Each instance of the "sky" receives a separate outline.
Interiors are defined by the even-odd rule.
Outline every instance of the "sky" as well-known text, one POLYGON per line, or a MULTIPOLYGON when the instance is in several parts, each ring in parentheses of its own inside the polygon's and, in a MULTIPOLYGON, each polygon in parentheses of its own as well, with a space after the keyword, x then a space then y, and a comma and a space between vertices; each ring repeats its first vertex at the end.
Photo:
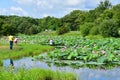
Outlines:
MULTIPOLYGON (((101 1, 105 1, 103 0, 0 0, 0 15, 12 15, 23 16, 37 18, 43 18, 48 16, 60 18, 63 17, 71 12, 71 11, 76 10, 90 10, 96 8, 100 2, 101 1)), ((120 0, 109 0, 112 4, 113 5, 120 4, 120 0)))

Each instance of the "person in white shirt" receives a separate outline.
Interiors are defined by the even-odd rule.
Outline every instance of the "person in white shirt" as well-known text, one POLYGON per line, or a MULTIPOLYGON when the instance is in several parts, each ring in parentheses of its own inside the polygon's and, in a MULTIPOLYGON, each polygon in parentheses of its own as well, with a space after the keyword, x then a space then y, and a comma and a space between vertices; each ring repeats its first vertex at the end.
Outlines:
POLYGON ((53 39, 50 39, 49 42, 50 45, 52 46, 54 42, 53 39))

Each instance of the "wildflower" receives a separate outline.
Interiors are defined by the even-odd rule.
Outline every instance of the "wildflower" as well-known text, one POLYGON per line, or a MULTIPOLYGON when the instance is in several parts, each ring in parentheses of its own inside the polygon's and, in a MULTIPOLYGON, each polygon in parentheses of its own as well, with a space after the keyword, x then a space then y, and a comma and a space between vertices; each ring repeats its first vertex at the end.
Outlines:
POLYGON ((67 47, 66 46, 62 48, 61 47, 61 51, 65 51, 67 47))
POLYGON ((62 48, 60 49, 63 51, 66 49, 62 48))

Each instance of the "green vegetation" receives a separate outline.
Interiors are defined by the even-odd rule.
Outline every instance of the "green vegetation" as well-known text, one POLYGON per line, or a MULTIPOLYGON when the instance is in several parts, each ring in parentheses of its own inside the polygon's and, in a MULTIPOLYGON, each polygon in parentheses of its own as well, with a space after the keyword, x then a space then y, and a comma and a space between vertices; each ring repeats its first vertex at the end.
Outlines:
MULTIPOLYGON (((55 37, 54 35, 54 37, 56 48, 60 48, 62 49, 57 49, 52 51, 48 53, 48 56, 46 56, 48 59, 48 61, 50 57, 51 60, 59 60, 57 61, 62 60, 76 60, 74 61, 78 60, 84 62, 84 63, 89 62, 95 62, 96 64, 103 63, 103 64, 110 63, 118 62, 119 64, 120 58, 120 46, 117 44, 120 44, 120 40, 119 39, 111 38, 95 39, 87 39, 82 37, 76 36, 57 36, 55 37), (57 45, 58 44, 60 45, 57 45)), ((41 58, 46 59, 45 56, 40 55, 36 58, 41 58)), ((43 43, 47 44, 46 41, 43 43)), ((46 39, 47 41, 47 38, 46 39)))
POLYGON ((13 50, 11 50, 9 49, 9 45, 2 45, 4 44, 0 45, 0 66, 2 66, 4 58, 5 59, 10 58, 15 59, 23 57, 31 56, 40 54, 41 53, 48 52, 54 49, 53 47, 49 46, 45 45, 47 46, 40 45, 30 44, 24 44, 18 45, 13 47, 13 50))
POLYGON ((99 32, 102 36, 107 37, 117 37, 118 35, 118 27, 117 23, 114 22, 114 20, 107 20, 103 22, 102 22, 99 29, 99 32))
POLYGON ((28 56, 30 56, 38 54, 45 52, 47 52, 53 49, 53 47, 49 46, 38 45, 32 44, 23 44, 21 45, 12 47, 15 48, 13 50, 9 50, 9 46, 8 45, 6 46, 7 45, 3 46, 4 45, 0 46, 0 59, 14 58, 19 58, 25 56, 23 57, 28 56))
POLYGON ((0 59, 0 66, 3 66, 3 61, 4 60, 0 59))
MULTIPOLYGON (((53 37, 50 33, 48 34, 43 32, 43 33, 35 35, 19 35, 20 40, 18 46, 14 46, 12 51, 8 49, 10 48, 9 47, 7 41, 6 42, 5 40, 3 45, 2 43, 3 39, 1 39, 2 41, 0 41, 1 42, 1 46, 0 49, 2 54, 0 54, 0 59, 11 58, 18 58, 24 56, 36 55, 35 58, 40 59, 48 59, 50 63, 50 60, 55 62, 56 63, 67 64, 62 61, 63 60, 72 61, 70 62, 66 62, 71 65, 76 65, 80 66, 83 64, 87 65, 92 64, 98 65, 100 64, 117 63, 115 64, 119 63, 120 59, 120 46, 117 44, 120 44, 120 42, 119 38, 98 38, 99 36, 98 34, 98 37, 93 37, 95 38, 94 40, 92 35, 92 37, 88 36, 85 36, 89 38, 86 38, 78 35, 81 33, 77 32, 73 31, 73 32, 58 36, 54 35, 53 37), (48 55, 46 56, 41 55, 37 56, 36 54, 37 54, 41 53, 45 51, 45 53, 47 49, 48 55), (51 37, 54 41, 54 46, 49 46, 49 39, 51 39, 51 37), (54 48, 56 49, 53 49, 54 48), (51 51, 52 50, 54 51, 51 51), (64 63, 61 63, 62 62, 64 63)), ((2 65, 2 60, 0 60, 0 64, 2 65)), ((30 74, 28 73, 26 72, 26 74, 30 74)), ((4 39, 6 39, 5 36, 4 39)), ((105 67, 105 66, 106 65, 102 66, 105 67)))
MULTIPOLYGON (((37 19, 28 17, 12 16, 8 16, 0 15, 0 66, 3 65, 3 60, 9 58, 18 58, 26 56, 30 56, 37 55, 44 52, 48 52, 48 56, 41 56, 43 55, 36 56, 34 57, 45 59, 50 59, 54 61, 65 60, 72 61, 70 60, 76 61, 80 61, 84 63, 94 63, 94 62, 98 64, 100 63, 104 64, 111 63, 119 63, 120 59, 120 41, 118 37, 120 37, 120 4, 119 4, 112 6, 112 4, 108 1, 110 0, 104 0, 106 1, 101 1, 97 7, 95 9, 87 11, 75 10, 61 18, 50 17, 50 16, 46 17, 42 19, 37 19), (14 46, 13 50, 9 50, 8 40, 6 36, 10 34, 13 34, 14 36, 18 36, 20 40, 18 45, 14 46), (50 38, 54 40, 54 46, 48 46, 50 38), (105 37, 109 37, 110 38, 105 38, 105 37), (37 35, 32 35, 35 34, 37 35), (65 35, 60 35, 63 34, 65 35), (43 58, 46 57, 48 58, 43 58)), ((35 69, 29 70, 22 70, 18 71, 14 74, 13 72, 8 72, 2 69, 0 71, 0 79, 3 80, 9 80, 7 79, 16 80, 75 80, 74 76, 67 74, 57 72, 45 71, 41 72, 42 70, 35 69)))
POLYGON ((41 19, 39 19, 28 17, 12 16, 8 16, 0 15, 0 33, 1 37, 3 35, 15 34, 14 35, 19 33, 22 34, 26 34, 30 35, 39 33, 45 31, 56 31, 56 33, 60 35, 61 34, 68 33, 70 31, 80 31, 82 35, 82 36, 95 35, 102 35, 104 37, 120 37, 119 33, 120 25, 120 12, 119 7, 120 9, 120 4, 119 4, 112 6, 112 5, 109 0, 103 0, 105 1, 101 1, 97 7, 95 9, 87 11, 78 10, 74 10, 68 14, 61 18, 57 18, 48 16, 41 19))
POLYGON ((86 23, 80 27, 81 32, 83 36, 87 36, 90 32, 90 28, 91 30, 93 26, 94 28, 94 24, 92 23, 86 23))
POLYGON ((79 31, 71 31, 69 32, 64 34, 63 36, 81 36, 81 32, 79 31))
POLYGON ((6 69, 8 70, 2 69, 0 69, 0 80, 76 80, 75 76, 76 78, 76 76, 71 73, 60 72, 56 71, 47 70, 39 69, 31 69, 27 70, 23 69, 18 69, 17 72, 12 72, 15 70, 9 69, 11 70, 6 69))
MULTIPOLYGON (((43 33, 41 34, 32 36, 22 35, 19 36, 20 40, 18 44, 13 46, 13 50, 9 50, 9 46, 8 44, 7 37, 4 37, 0 39, 0 66, 4 65, 3 64, 3 60, 9 58, 10 58, 14 59, 28 56, 32 56, 40 54, 40 53, 49 52, 55 48, 53 46, 45 45, 41 45, 46 39, 46 38, 48 39, 51 37, 48 33, 49 37, 49 38, 45 37, 45 34, 43 33), (41 35, 43 36, 40 36, 41 35)), ((11 68, 11 65, 9 70, 4 67, 5 68, 0 68, 0 80, 28 80, 76 80, 76 76, 75 75, 71 73, 67 73, 55 71, 40 69, 28 69, 30 70, 22 69, 17 69, 16 71, 16 67, 14 71, 13 65, 11 68)))
MULTIPOLYGON (((24 55, 25 56, 34 55, 40 53, 42 51, 48 50, 47 52, 49 53, 48 56, 49 57, 54 60, 79 60, 85 62, 94 62, 98 63, 117 62, 120 60, 120 46, 117 44, 120 44, 120 42, 119 38, 103 38, 98 35, 99 36, 90 36, 82 37, 77 34, 79 34, 78 32, 75 32, 73 33, 77 35, 75 36, 70 34, 72 33, 68 33, 61 36, 53 36, 49 34, 50 35, 46 35, 40 34, 31 36, 25 35, 18 36, 21 40, 18 47, 16 46, 13 51, 10 51, 9 48, 7 52, 7 50, 2 52, 3 48, 4 50, 4 45, 1 51, 1 53, 5 53, 4 54, 0 54, 3 58, 7 58, 9 57, 13 58, 17 56, 19 57, 24 55), (53 47, 46 45, 49 45, 49 39, 51 39, 51 37, 54 41, 54 45, 53 47), (22 40, 24 40, 28 42, 23 42, 22 40), (55 48, 57 49, 53 50, 54 46, 55 48), (41 44, 43 46, 40 46, 41 44), (54 51, 49 51, 52 50, 54 51), (40 45, 38 45, 39 43, 40 45)), ((44 58, 43 56, 42 58, 44 58)))

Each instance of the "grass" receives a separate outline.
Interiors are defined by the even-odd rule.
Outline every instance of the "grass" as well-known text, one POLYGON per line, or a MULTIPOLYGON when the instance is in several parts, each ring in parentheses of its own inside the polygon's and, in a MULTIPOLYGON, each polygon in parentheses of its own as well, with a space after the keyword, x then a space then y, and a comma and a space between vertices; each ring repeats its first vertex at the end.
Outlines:
POLYGON ((36 55, 44 52, 49 52, 47 51, 53 50, 53 47, 49 46, 46 46, 34 44, 23 44, 16 46, 13 47, 13 50, 11 50, 9 49, 9 45, 2 45, 4 44, 0 45, 0 66, 4 65, 3 64, 3 60, 9 58, 14 59, 23 57, 36 55))
MULTIPOLYGON (((71 73, 67 73, 55 71, 42 69, 33 69, 35 68, 27 70, 25 69, 19 69, 14 71, 13 66, 12 68, 8 68, 6 69, 2 67, 1 69, 0 67, 0 80, 76 80, 76 76, 75 75, 71 73)), ((19 58, 25 56, 35 55, 45 52, 49 51, 53 49, 54 48, 50 46, 46 46, 35 44, 20 44, 22 45, 15 46, 14 45, 13 50, 9 50, 9 45, 0 45, 0 66, 4 65, 3 64, 3 59, 12 58, 19 58)))
POLYGON ((63 72, 54 71, 42 69, 33 68, 33 69, 26 70, 24 69, 18 69, 17 72, 13 72, 15 71, 12 69, 8 70, 2 69, 0 69, 0 80, 76 80, 76 76, 71 73, 67 73, 63 72))
POLYGON ((79 31, 71 31, 69 32, 64 34, 63 36, 81 36, 81 32, 79 31))
POLYGON ((53 36, 57 36, 56 31, 44 31, 38 34, 41 35, 46 35, 53 36))
POLYGON ((10 51, 9 46, 10 45, 0 45, 0 59, 14 58, 12 59, 17 58, 18 58, 22 57, 35 55, 45 52, 47 52, 53 49, 54 48, 50 46, 46 46, 34 44, 23 44, 22 45, 14 46, 12 51, 11 49, 10 51))
POLYGON ((3 61, 4 60, 0 59, 0 66, 3 66, 3 61))
MULTIPOLYGON (((71 31, 69 32, 62 35, 63 36, 81 36, 81 32, 79 31, 71 31)), ((57 31, 44 31, 38 34, 40 35, 44 35, 55 36, 60 36, 55 32, 57 31)))
MULTIPOLYGON (((14 71, 13 69, 7 70, 2 68, 1 70, 0 68, 0 80, 76 80, 76 76, 72 73, 68 73, 55 71, 40 69, 31 69, 27 70, 23 69, 19 69, 14 71)), ((36 55, 44 52, 48 52, 54 49, 54 47, 45 45, 33 44, 22 43, 18 45, 13 47, 13 50, 10 50, 9 47, 8 43, 6 42, 7 40, 7 38, 5 42, 5 38, 4 40, 1 40, 0 45, 0 66, 4 65, 3 64, 3 60, 9 58, 14 59, 23 57, 28 56, 36 55)), ((51 32, 52 35, 49 34, 51 33, 48 33, 46 34, 52 36, 54 35, 52 34, 56 35, 55 32, 51 32)), ((46 35, 45 33, 40 34, 42 35, 44 34, 46 35)))
POLYGON ((84 38, 93 39, 103 39, 103 36, 99 35, 89 35, 84 38))

